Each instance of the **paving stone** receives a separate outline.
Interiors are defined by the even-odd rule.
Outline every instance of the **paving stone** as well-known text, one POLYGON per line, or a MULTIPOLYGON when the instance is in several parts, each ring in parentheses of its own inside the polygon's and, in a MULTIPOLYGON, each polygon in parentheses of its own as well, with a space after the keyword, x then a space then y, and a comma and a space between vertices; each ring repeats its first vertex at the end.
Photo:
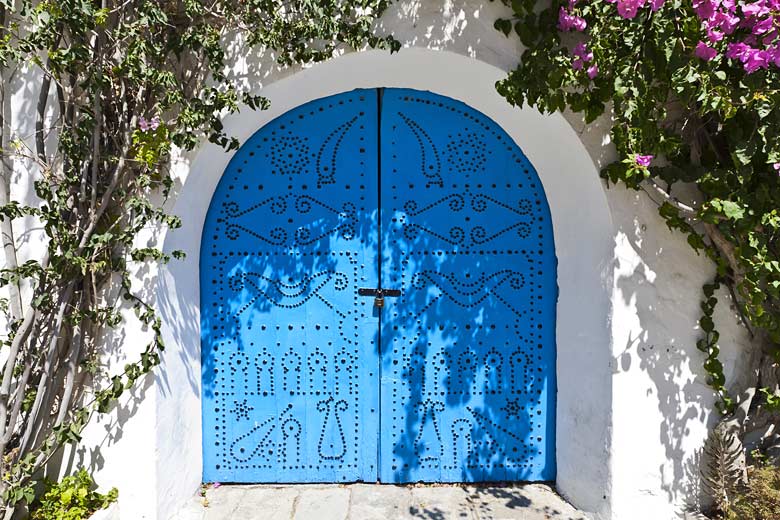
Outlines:
POLYGON ((305 489, 301 490, 292 518, 294 520, 345 520, 348 516, 349 512, 350 496, 351 493, 349 487, 335 485, 326 487, 305 489))
POLYGON ((408 518, 410 509, 412 505, 412 496, 411 491, 408 487, 402 486, 366 484, 356 484, 351 486, 352 495, 351 500, 349 520, 392 520, 408 518))
MULTIPOLYGON (((257 519, 270 520, 288 520, 292 518, 295 505, 301 494, 301 490, 289 486, 281 488, 277 487, 251 486, 247 491, 242 502, 233 512, 230 520, 253 520, 257 519)), ((205 520, 218 520, 218 518, 208 515, 205 520)))
POLYGON ((470 500, 468 491, 460 486, 421 486, 412 488, 412 505, 410 509, 408 518, 420 518, 434 520, 477 520, 478 518, 470 500))

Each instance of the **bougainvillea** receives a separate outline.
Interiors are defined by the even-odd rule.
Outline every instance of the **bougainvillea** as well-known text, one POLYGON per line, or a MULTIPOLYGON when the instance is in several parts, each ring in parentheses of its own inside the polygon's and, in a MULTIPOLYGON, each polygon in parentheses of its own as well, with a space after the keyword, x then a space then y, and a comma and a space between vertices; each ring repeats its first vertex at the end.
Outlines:
MULTIPOLYGON (((693 0, 692 7, 701 24, 705 39, 697 41, 695 48, 695 56, 706 61, 711 61, 723 55, 728 59, 742 62, 745 72, 750 73, 773 66, 780 67, 780 0, 759 0, 755 2, 737 4, 736 0, 693 0)), ((558 29, 564 32, 573 31, 584 32, 587 28, 587 21, 578 12, 578 0, 568 0, 567 4, 559 8, 558 29)), ((632 19, 636 17, 640 9, 646 7, 653 13, 660 10, 666 0, 606 0, 615 4, 617 13, 621 18, 632 19)), ((581 57, 578 52, 585 44, 581 42, 574 48, 575 68, 581 68, 581 57)))
POLYGON ((545 113, 568 109, 582 113, 589 124, 609 110, 608 122, 619 159, 601 171, 609 183, 621 182, 633 189, 645 189, 659 204, 659 212, 671 228, 687 233, 689 245, 715 262, 714 280, 703 288, 698 348, 704 352, 703 364, 725 414, 737 406, 751 410, 771 408, 780 394, 777 379, 766 371, 778 370, 780 335, 780 73, 780 0, 554 0, 550 5, 528 0, 503 1, 512 8, 513 17, 496 21, 495 27, 508 35, 514 29, 525 47, 519 64, 496 88, 514 105, 532 104, 545 113), (719 352, 719 338, 713 318, 718 287, 728 288, 736 301, 742 320, 762 352, 759 375, 746 402, 736 402, 730 397, 746 389, 727 389, 719 352), (698 188, 697 203, 679 197, 681 183, 698 188))

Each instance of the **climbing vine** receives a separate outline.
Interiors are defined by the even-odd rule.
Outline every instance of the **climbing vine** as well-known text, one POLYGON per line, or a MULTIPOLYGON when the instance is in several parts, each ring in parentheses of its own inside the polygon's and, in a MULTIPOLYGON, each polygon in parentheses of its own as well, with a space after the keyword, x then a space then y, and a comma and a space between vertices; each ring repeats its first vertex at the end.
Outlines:
POLYGON ((133 273, 149 262, 167 262, 183 254, 160 252, 146 229, 178 228, 182 222, 162 208, 173 186, 168 164, 174 149, 193 150, 203 137, 229 150, 237 148, 238 142, 222 130, 221 118, 242 108, 265 109, 270 102, 229 72, 230 42, 239 42, 247 62, 263 70, 258 51, 270 51, 281 66, 323 61, 345 47, 371 46, 398 50, 397 41, 372 35, 372 22, 386 8, 387 0, 209 0, 56 0, 0 0, 0 210, 0 234, 5 260, 0 279, 4 295, 0 303, 8 325, 0 343, 0 508, 6 516, 35 497, 34 483, 53 454, 65 444, 77 442, 91 415, 110 410, 118 398, 158 364, 163 346, 159 316, 133 273), (105 344, 110 330, 127 320, 130 308, 149 332, 149 341, 137 360, 128 362, 121 373, 106 373, 97 347, 105 344), (21 88, 34 105, 29 114, 11 110, 11 94, 21 88), (11 133, 22 125, 11 118, 16 113, 35 120, 31 134, 11 133), (20 231, 30 229, 39 248, 21 249, 20 231), (29 178, 33 193, 20 193, 18 188, 29 178))
POLYGON ((530 104, 545 112, 574 110, 590 124, 606 112, 619 158, 601 171, 606 181, 648 191, 659 203, 659 212, 670 228, 686 233, 690 247, 714 261, 716 281, 703 287, 700 350, 705 353, 704 367, 710 385, 719 396, 721 412, 772 410, 779 399, 780 289, 780 105, 780 2, 774 0, 554 0, 549 4, 530 0, 504 1, 512 10, 512 17, 495 21, 495 27, 507 34, 515 30, 525 48, 517 68, 496 86, 512 105, 530 104), (717 288, 723 285, 731 291, 744 323, 763 353, 751 388, 727 390, 718 347, 719 336, 713 318, 717 288), (683 186, 696 188, 695 199, 685 198, 683 186))

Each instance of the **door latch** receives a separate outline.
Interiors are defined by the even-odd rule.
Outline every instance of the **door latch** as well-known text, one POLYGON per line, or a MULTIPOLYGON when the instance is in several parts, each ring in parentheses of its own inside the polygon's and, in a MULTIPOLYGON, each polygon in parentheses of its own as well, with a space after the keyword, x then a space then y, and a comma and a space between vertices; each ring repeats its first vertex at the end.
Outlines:
POLYGON ((367 288, 358 288, 358 294, 362 296, 374 296, 374 307, 380 309, 384 307, 384 297, 398 297, 401 295, 401 291, 397 289, 385 289, 379 288, 375 289, 367 288))

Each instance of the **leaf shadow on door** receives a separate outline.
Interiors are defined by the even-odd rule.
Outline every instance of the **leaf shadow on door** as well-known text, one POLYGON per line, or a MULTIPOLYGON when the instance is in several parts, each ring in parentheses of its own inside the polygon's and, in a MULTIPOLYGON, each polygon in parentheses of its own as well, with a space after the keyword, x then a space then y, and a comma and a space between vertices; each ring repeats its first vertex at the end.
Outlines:
POLYGON ((383 433, 382 456, 383 471, 390 464, 392 482, 493 482, 538 479, 539 470, 532 470, 534 445, 542 443, 552 430, 534 431, 534 402, 547 382, 548 366, 540 359, 529 360, 537 344, 526 345, 513 333, 524 326, 522 321, 497 300, 511 301, 523 287, 521 274, 475 256, 468 258, 468 265, 460 265, 445 254, 431 255, 436 249, 435 241, 418 237, 410 249, 425 259, 392 251, 396 264, 416 272, 399 275, 404 279, 401 297, 383 309, 382 341, 383 385, 383 433), (508 315, 514 319, 507 323, 503 319, 508 315))
POLYGON ((537 173, 514 141, 490 119, 461 102, 431 93, 407 89, 387 89, 384 96, 381 124, 383 138, 382 181, 383 284, 401 288, 402 295, 382 312, 382 480, 388 482, 440 482, 554 480, 555 350, 555 257, 549 209, 537 173))

